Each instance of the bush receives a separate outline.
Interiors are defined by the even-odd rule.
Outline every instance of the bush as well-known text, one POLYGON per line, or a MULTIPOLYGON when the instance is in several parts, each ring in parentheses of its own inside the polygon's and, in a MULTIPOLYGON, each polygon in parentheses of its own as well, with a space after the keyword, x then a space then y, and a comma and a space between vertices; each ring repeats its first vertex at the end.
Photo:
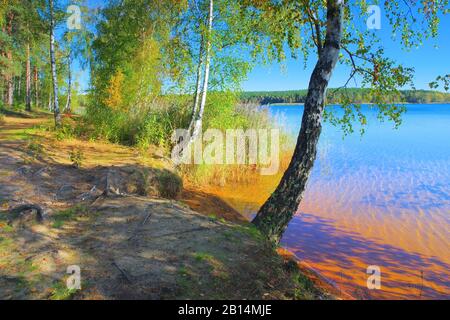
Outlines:
POLYGON ((26 155, 22 156, 25 163, 31 163, 44 157, 46 152, 43 145, 42 146, 42 141, 38 138, 33 137, 33 138, 28 139, 25 147, 26 155))
POLYGON ((172 133, 175 128, 187 127, 189 115, 188 111, 189 107, 188 100, 182 96, 176 97, 166 97, 148 105, 139 107, 129 108, 129 110, 116 110, 100 105, 89 105, 84 120, 84 130, 88 137, 94 139, 105 139, 111 142, 132 146, 136 146, 142 149, 146 149, 151 145, 156 145, 165 148, 169 148, 172 133))
POLYGON ((75 137, 75 130, 73 125, 65 123, 58 127, 55 132, 55 136, 56 140, 61 141, 67 139, 71 139, 75 137))
POLYGON ((182 179, 177 175, 167 170, 163 170, 158 175, 158 186, 159 192, 161 196, 166 198, 173 199, 177 197, 182 190, 183 186, 182 179))
POLYGON ((69 158, 72 163, 73 166, 77 168, 80 168, 82 165, 83 160, 84 162, 84 155, 82 150, 80 149, 74 149, 69 152, 69 158))

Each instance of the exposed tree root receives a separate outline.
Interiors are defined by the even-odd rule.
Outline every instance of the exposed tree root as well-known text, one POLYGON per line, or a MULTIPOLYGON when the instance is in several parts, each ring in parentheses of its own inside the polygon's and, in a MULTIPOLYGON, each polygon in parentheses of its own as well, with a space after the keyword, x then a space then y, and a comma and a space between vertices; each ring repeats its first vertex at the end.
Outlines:
POLYGON ((36 220, 41 223, 44 219, 45 212, 44 209, 37 205, 33 204, 24 204, 18 206, 14 208, 9 211, 8 224, 12 224, 12 222, 24 216, 25 214, 30 213, 34 211, 36 212, 36 220))

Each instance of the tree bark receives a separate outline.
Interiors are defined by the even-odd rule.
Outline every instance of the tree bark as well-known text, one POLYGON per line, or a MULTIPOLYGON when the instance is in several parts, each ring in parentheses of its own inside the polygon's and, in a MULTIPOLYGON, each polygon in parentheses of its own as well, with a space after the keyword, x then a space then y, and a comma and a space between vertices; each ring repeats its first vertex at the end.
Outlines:
POLYGON ((211 57, 211 38, 212 34, 213 14, 213 0, 210 0, 208 22, 208 33, 206 39, 206 49, 205 58, 206 58, 204 74, 202 94, 201 102, 199 110, 195 118, 192 135, 191 136, 190 143, 194 142, 202 131, 202 123, 204 111, 206 103, 207 94, 209 81, 210 63, 211 57))
MULTIPOLYGON (((1 71, 0 75, 2 78, 1 94, 1 98, 4 104, 6 104, 6 94, 5 90, 7 82, 6 76, 7 77, 6 72, 7 74, 6 69, 4 63, 1 63, 0 66, 2 71, 1 71)), ((4 41, 2 41, 1 43, 0 41, 1 46, 0 47, 0 56, 6 60, 6 51, 5 53, 4 48, 5 46, 4 41)), ((2 33, 5 34, 6 34, 6 30, 5 26, 2 26, 2 33)))
POLYGON ((57 70, 56 69, 55 48, 54 25, 55 24, 54 17, 54 13, 53 0, 49 0, 50 10, 50 51, 51 67, 53 87, 53 109, 55 122, 55 126, 57 127, 61 126, 61 116, 59 107, 58 96, 57 70))
MULTIPOLYGON (((11 48, 8 48, 6 54, 7 59, 8 63, 8 69, 6 78, 7 90, 6 104, 11 107, 13 105, 14 93, 13 79, 12 70, 13 59, 12 56, 12 52, 11 48)), ((14 17, 14 13, 10 12, 8 15, 8 20, 7 31, 9 36, 12 37, 12 29, 14 17)))
POLYGON ((66 104, 64 111, 66 113, 71 113, 71 92, 72 86, 71 67, 71 53, 69 53, 68 58, 68 88, 66 104))
POLYGON ((341 39, 342 35, 342 24, 344 5, 343 0, 327 0, 327 18, 326 39, 317 63, 310 79, 307 96, 305 102, 301 127, 293 157, 277 188, 263 205, 252 222, 271 241, 278 243, 293 216, 297 211, 316 157, 318 142, 322 127, 321 123, 324 107, 327 87, 331 76, 339 57, 341 39))
POLYGON ((27 54, 26 67, 26 109, 27 111, 31 111, 31 70, 30 51, 30 45, 28 41, 26 49, 27 54))
POLYGON ((35 107, 38 108, 39 106, 39 92, 38 75, 38 70, 37 66, 34 66, 34 83, 35 89, 34 87, 35 93, 35 107))
POLYGON ((204 58, 203 45, 204 37, 201 37, 201 40, 199 52, 199 60, 197 70, 196 88, 194 102, 191 120, 188 129, 189 135, 191 135, 193 129, 199 106, 200 100, 201 89, 202 69, 204 61, 203 62, 204 58))
POLYGON ((16 81, 14 81, 16 85, 17 96, 16 97, 20 100, 22 92, 21 91, 22 79, 22 75, 21 72, 19 76, 15 77, 16 81))
POLYGON ((53 112, 52 95, 51 92, 49 93, 48 106, 48 110, 51 112, 53 112))

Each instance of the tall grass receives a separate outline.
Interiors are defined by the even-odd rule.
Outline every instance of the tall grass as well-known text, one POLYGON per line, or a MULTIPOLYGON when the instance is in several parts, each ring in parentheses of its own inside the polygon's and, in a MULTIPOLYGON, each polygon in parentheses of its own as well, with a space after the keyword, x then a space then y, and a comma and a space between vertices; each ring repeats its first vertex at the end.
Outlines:
MULTIPOLYGON (((168 156, 173 146, 171 138, 175 129, 187 128, 191 117, 192 97, 187 95, 168 95, 159 97, 150 103, 143 105, 129 107, 122 109, 110 108, 104 105, 92 103, 88 105, 83 121, 73 130, 89 139, 99 139, 130 146, 138 147, 144 152, 152 146, 159 146, 168 156)), ((225 133, 227 129, 270 129, 278 127, 275 121, 269 114, 268 110, 254 104, 238 104, 238 94, 227 92, 211 92, 208 96, 208 101, 204 115, 203 130, 212 129, 217 129, 225 133)), ((196 184, 207 185, 223 185, 229 183, 250 183, 259 179, 260 173, 260 164, 226 165, 190 164, 178 166, 179 173, 185 181, 196 184)), ((281 144, 284 149, 288 141, 287 134, 281 133, 281 144)))
MULTIPOLYGON (((209 128, 220 129, 223 133, 225 142, 225 133, 227 129, 280 129, 280 173, 288 166, 290 159, 290 150, 292 150, 292 143, 287 134, 283 131, 282 126, 271 117, 267 109, 255 104, 238 104, 234 101, 230 101, 228 105, 221 104, 215 106, 208 111, 212 113, 217 110, 214 114, 210 114, 210 118, 205 122, 204 130, 209 128)), ((260 169, 267 165, 245 163, 247 164, 184 164, 179 167, 180 173, 184 179, 191 183, 199 185, 206 185, 223 186, 227 184, 246 184, 255 183, 261 178, 260 169)), ((248 160, 249 151, 247 147, 245 158, 248 160)), ((223 153, 225 156, 225 145, 223 153)))
POLYGON ((185 127, 189 120, 189 98, 184 96, 177 97, 165 97, 154 101, 150 104, 132 107, 125 110, 115 110, 102 105, 92 103, 87 107, 83 122, 84 124, 85 132, 90 139, 99 139, 130 146, 135 146, 144 150, 148 148, 152 145, 158 146, 168 150, 170 146, 170 142, 172 133, 175 128, 181 128, 185 127))

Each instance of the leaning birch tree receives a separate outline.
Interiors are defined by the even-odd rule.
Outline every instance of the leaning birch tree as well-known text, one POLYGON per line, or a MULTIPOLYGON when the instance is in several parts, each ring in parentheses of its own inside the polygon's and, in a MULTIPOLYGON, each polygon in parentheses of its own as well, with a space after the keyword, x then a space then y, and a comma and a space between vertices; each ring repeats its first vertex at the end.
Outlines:
MULTIPOLYGON (((369 7, 366 1, 347 2, 343 0, 312 1, 308 0, 272 1, 246 0, 242 3, 248 8, 247 14, 254 16, 255 30, 259 26, 261 39, 258 43, 266 43, 256 47, 257 54, 265 51, 281 61, 285 56, 284 49, 285 45, 289 46, 295 56, 300 51, 307 60, 310 53, 316 53, 317 61, 310 78, 300 130, 292 159, 279 184, 275 190, 259 210, 253 222, 269 240, 278 243, 289 223, 298 209, 316 158, 317 146, 321 132, 323 118, 343 128, 345 134, 353 131, 352 122, 357 119, 363 128, 368 122, 361 110, 361 106, 346 100, 341 106, 344 115, 339 117, 325 109, 326 103, 327 88, 337 62, 346 65, 350 68, 349 77, 343 88, 352 80, 360 83, 361 87, 369 87, 379 110, 379 118, 393 121, 396 126, 400 125, 404 107, 385 101, 384 97, 407 85, 413 86, 413 74, 414 70, 394 61, 385 55, 382 44, 375 31, 365 26, 369 7)), ((407 1, 394 0, 384 2, 385 18, 393 32, 400 34, 401 45, 407 50, 421 44, 423 39, 436 37, 441 16, 447 12, 448 0, 407 1)))

